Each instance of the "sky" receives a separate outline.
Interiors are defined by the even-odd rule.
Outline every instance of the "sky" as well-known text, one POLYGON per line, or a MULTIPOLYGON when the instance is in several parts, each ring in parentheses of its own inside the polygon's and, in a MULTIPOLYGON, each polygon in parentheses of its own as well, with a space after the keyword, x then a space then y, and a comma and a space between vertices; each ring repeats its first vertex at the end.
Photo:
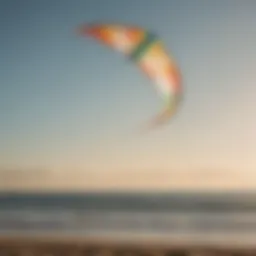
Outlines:
POLYGON ((191 172, 204 171, 239 172, 256 176, 256 121, 255 117, 256 107, 255 97, 256 93, 256 29, 256 2, 252 0, 192 0, 135 0, 47 0, 43 1, 25 0, 0 0, 0 26, 1 32, 0 55, 0 123, 0 170, 26 170, 56 172, 68 172, 81 171, 86 176, 89 172, 107 176, 112 170, 119 173, 148 171, 157 173, 161 170, 173 172, 191 172), (74 29, 84 23, 96 21, 134 24, 144 27, 158 33, 181 69, 183 79, 184 99, 177 114, 167 126, 143 136, 137 136, 134 132, 140 125, 158 112, 162 103, 154 91, 154 87, 136 67, 122 56, 92 40, 76 36, 74 29))

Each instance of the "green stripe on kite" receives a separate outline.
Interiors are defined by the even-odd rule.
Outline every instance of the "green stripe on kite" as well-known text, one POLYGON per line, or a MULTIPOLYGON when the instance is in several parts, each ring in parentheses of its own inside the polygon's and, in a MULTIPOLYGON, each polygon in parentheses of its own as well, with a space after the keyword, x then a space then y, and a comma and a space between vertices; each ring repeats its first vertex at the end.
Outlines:
POLYGON ((130 58, 135 61, 138 61, 146 51, 149 47, 151 47, 154 42, 157 41, 157 36, 153 34, 149 33, 147 33, 144 39, 133 51, 130 55, 130 58))

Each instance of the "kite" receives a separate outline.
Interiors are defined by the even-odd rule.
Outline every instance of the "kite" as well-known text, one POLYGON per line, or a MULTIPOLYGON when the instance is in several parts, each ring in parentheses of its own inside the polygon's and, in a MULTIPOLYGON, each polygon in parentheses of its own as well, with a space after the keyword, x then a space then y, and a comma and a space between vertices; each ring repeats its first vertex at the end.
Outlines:
POLYGON ((97 40, 99 42, 119 52, 135 63, 148 78, 153 81, 164 103, 163 110, 146 125, 145 129, 156 127, 169 121, 175 113, 182 97, 181 76, 180 72, 172 57, 167 52, 160 38, 155 33, 137 26, 117 24, 92 23, 94 24, 85 24, 78 27, 78 33, 83 36, 87 36, 97 40))

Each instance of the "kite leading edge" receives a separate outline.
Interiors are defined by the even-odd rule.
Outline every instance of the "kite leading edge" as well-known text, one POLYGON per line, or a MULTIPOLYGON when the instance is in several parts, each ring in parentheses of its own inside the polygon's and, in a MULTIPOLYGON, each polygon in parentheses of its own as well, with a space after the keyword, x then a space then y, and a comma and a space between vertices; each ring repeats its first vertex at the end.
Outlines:
POLYGON ((151 32, 139 27, 117 24, 103 24, 98 23, 94 24, 83 25, 78 28, 78 34, 91 37, 115 50, 120 52, 126 56, 132 61, 136 63, 142 71, 146 74, 148 78, 152 80, 156 86, 156 88, 163 100, 164 104, 163 110, 155 117, 147 123, 143 130, 153 128, 168 122, 176 112, 178 106, 180 102, 182 94, 181 83, 181 76, 178 68, 172 59, 167 53, 159 37, 151 32))

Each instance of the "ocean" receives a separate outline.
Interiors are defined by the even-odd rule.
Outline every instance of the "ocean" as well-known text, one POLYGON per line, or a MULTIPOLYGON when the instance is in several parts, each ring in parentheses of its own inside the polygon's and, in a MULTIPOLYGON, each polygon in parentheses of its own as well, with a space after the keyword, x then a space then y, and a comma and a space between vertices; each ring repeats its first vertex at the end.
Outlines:
POLYGON ((256 244, 256 193, 224 193, 190 192, 152 193, 57 193, 32 194, 4 193, 0 194, 0 235, 23 235, 45 235, 91 237, 115 237, 115 239, 130 239, 135 238, 174 239, 196 241, 232 241, 256 244))

